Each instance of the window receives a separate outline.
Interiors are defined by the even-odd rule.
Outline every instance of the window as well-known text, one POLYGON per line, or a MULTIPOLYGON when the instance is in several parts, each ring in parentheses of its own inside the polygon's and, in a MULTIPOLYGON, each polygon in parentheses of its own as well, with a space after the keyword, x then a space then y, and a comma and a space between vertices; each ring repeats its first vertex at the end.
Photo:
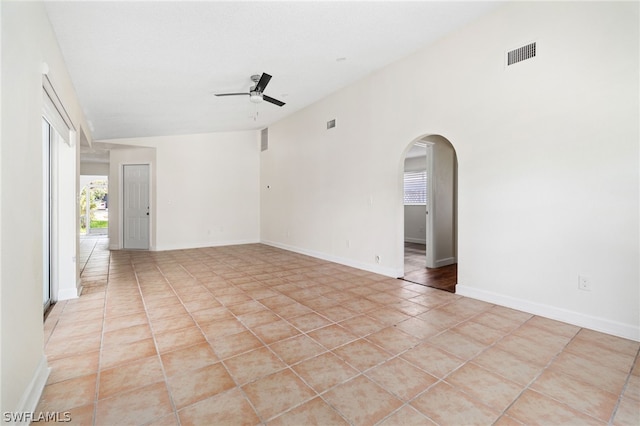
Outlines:
POLYGON ((405 171, 404 176, 404 205, 426 205, 427 201, 427 176, 426 171, 405 171))

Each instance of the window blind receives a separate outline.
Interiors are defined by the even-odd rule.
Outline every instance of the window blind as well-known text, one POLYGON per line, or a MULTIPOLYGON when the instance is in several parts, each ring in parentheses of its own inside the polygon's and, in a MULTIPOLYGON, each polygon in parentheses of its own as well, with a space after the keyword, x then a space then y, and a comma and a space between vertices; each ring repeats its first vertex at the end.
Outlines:
POLYGON ((427 176, 426 171, 406 171, 404 174, 404 205, 426 205, 427 201, 427 176))

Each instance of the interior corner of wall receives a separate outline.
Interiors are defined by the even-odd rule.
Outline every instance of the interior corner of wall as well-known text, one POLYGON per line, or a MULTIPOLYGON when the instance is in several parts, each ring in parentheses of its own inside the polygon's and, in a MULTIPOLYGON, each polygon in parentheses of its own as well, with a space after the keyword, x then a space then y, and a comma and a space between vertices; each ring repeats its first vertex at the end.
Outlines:
MULTIPOLYGON (((17 413, 33 413, 36 409, 47 381, 51 370, 48 366, 46 355, 43 353, 42 357, 36 368, 32 377, 17 405, 14 412, 17 413)), ((17 422, 14 424, 21 424, 28 425, 28 422, 23 421, 22 423, 17 422)))

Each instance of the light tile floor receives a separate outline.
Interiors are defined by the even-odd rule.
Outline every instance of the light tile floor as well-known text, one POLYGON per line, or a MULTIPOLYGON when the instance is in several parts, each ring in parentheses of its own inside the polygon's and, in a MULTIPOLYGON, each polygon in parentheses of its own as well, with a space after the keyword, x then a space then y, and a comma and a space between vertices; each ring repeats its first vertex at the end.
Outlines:
POLYGON ((232 424, 317 425, 350 424, 354 425, 589 424, 640 425, 640 368, 638 343, 399 280, 389 278, 258 244, 161 252, 108 251, 106 238, 82 243, 92 251, 82 272, 86 292, 79 299, 56 304, 45 324, 45 349, 52 371, 38 408, 42 411, 69 411, 74 424, 117 425, 221 425, 232 424))

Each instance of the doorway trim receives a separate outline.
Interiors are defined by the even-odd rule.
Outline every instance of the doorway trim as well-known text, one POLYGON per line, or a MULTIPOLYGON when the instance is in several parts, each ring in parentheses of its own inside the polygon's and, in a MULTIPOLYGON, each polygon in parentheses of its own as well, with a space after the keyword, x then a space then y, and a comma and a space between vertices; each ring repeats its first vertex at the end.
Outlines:
POLYGON ((398 258, 401 266, 398 270, 400 279, 405 276, 404 253, 404 204, 403 200, 404 188, 404 176, 405 160, 410 149, 418 142, 426 144, 430 147, 429 151, 431 159, 427 159, 428 193, 429 199, 428 201, 430 210, 425 225, 428 233, 430 231, 431 238, 427 237, 426 245, 432 244, 430 253, 433 257, 432 267, 436 268, 454 263, 458 263, 458 205, 457 196, 458 176, 459 172, 458 168, 459 162, 458 153, 453 143, 446 137, 439 133, 425 133, 413 139, 406 145, 401 154, 398 169, 398 205, 400 209, 399 213, 397 246, 399 255, 398 258), (435 205, 436 207, 435 194, 435 180, 434 176, 435 168, 435 157, 434 148, 436 144, 440 142, 438 139, 442 139, 452 147, 455 161, 453 176, 454 189, 453 198, 453 246, 454 256, 446 259, 437 260, 435 250, 435 238, 433 238, 436 222, 435 205), (429 139, 436 138, 436 141, 429 139))
POLYGON ((435 144, 432 142, 423 141, 426 145, 426 169, 427 181, 426 185, 427 197, 427 201, 425 207, 425 221, 426 237, 425 241, 426 253, 426 268, 435 268, 435 259, 434 252, 435 248, 434 241, 434 219, 435 203, 433 179, 434 162, 433 148, 435 144))

